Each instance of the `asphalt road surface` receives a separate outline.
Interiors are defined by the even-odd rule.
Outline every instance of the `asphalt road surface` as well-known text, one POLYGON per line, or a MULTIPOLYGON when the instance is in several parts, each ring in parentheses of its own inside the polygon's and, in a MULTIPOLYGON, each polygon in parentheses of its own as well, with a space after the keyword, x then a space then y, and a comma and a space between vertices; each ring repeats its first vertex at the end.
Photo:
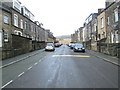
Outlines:
POLYGON ((52 52, 48 52, 44 51, 36 55, 14 64, 4 68, 3 69, 2 78, 3 76, 3 87, 1 88, 118 88, 118 66, 112 64, 104 61, 87 53, 74 52, 68 47, 64 45, 54 50, 56 51, 52 52))

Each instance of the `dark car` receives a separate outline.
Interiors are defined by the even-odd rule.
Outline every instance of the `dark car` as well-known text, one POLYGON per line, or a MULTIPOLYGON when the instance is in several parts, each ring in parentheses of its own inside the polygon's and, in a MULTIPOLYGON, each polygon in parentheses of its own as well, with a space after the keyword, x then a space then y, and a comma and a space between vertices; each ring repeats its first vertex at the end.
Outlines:
POLYGON ((73 49, 74 52, 78 52, 76 51, 81 52, 85 52, 85 49, 82 44, 75 44, 74 48, 73 49))
POLYGON ((60 47, 62 45, 59 43, 55 43, 55 47, 60 47))

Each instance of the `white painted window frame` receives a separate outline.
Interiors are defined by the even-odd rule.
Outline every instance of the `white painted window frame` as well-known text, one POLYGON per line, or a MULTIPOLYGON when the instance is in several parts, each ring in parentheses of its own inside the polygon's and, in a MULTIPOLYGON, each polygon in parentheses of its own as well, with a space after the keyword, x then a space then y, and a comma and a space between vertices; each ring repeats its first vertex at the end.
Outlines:
POLYGON ((0 32, 0 47, 2 47, 2 32, 0 32))
POLYGON ((16 14, 14 14, 14 24, 17 28, 18 26, 18 15, 16 14))

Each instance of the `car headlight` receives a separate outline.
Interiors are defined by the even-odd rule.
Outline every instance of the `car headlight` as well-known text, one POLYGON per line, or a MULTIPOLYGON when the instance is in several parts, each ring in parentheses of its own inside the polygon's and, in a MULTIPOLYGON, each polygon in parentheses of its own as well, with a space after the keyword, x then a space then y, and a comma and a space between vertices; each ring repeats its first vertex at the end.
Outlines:
POLYGON ((86 48, 81 48, 84 49, 86 48))
POLYGON ((75 49, 78 49, 76 46, 75 49))

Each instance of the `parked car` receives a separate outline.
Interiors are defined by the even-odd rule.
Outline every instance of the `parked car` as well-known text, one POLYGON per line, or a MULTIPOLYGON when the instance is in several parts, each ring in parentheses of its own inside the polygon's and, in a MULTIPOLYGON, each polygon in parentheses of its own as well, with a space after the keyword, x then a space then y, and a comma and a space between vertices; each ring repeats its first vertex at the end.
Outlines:
POLYGON ((70 47, 72 44, 73 43, 69 43, 68 46, 70 47))
POLYGON ((74 48, 73 49, 74 52, 78 52, 77 51, 81 52, 85 52, 85 49, 82 44, 75 44, 74 48))
POLYGON ((62 45, 59 43, 55 43, 55 47, 60 47, 62 45))
POLYGON ((73 49, 75 45, 75 43, 72 43, 70 46, 71 49, 73 49))
POLYGON ((54 51, 55 49, 55 47, 53 43, 47 43, 46 48, 45 46, 45 51, 54 51))

